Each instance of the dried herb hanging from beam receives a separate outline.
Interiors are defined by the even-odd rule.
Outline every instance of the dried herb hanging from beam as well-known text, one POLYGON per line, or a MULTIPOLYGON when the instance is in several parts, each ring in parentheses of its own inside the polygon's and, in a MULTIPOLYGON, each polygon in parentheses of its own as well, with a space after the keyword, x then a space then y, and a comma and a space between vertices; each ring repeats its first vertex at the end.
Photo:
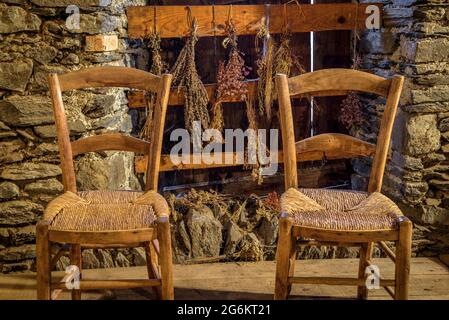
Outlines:
POLYGON ((243 53, 240 52, 237 47, 237 33, 234 25, 231 20, 227 25, 227 36, 223 42, 223 46, 226 48, 230 46, 228 61, 226 62, 221 61, 218 68, 217 79, 216 100, 213 107, 213 116, 211 124, 212 128, 222 131, 224 125, 223 120, 222 102, 227 98, 234 98, 245 101, 248 99, 248 88, 246 83, 244 82, 245 78, 249 73, 250 68, 246 66, 243 57, 243 53))
MULTIPOLYGON (((148 39, 148 46, 150 50, 152 59, 151 67, 150 72, 156 75, 160 75, 166 70, 167 66, 163 61, 161 55, 161 50, 160 43, 161 41, 160 36, 157 32, 153 32, 148 39)), ((149 92, 146 95, 147 106, 146 107, 146 121, 140 133, 140 137, 145 140, 150 141, 152 132, 153 116, 154 107, 157 99, 156 94, 149 92)))
MULTIPOLYGON (((340 123, 344 125, 348 130, 352 130, 361 125, 363 120, 362 107, 359 96, 358 96, 357 92, 350 91, 352 92, 348 92, 347 97, 342 101, 341 106, 341 113, 339 117, 340 123)), ((356 70, 359 69, 361 62, 361 58, 356 55, 354 59, 352 68, 356 70)))
POLYGON ((173 81, 173 86, 177 86, 184 89, 185 104, 184 106, 185 126, 190 132, 192 129, 193 121, 200 121, 203 128, 209 128, 210 123, 210 119, 208 111, 208 104, 209 100, 207 92, 200 78, 196 69, 195 56, 195 45, 198 41, 197 32, 197 23, 195 18, 192 18, 190 25, 190 33, 186 40, 186 42, 178 57, 176 62, 172 69, 173 81))
POLYGON ((264 113, 269 121, 272 115, 271 113, 272 105, 272 92, 274 87, 273 84, 273 58, 275 50, 275 45, 274 41, 270 35, 268 30, 263 20, 262 22, 259 31, 256 36, 256 48, 259 48, 257 43, 259 39, 263 39, 265 49, 260 57, 257 62, 257 66, 258 68, 257 73, 259 77, 258 86, 258 97, 259 113, 264 116, 264 113))

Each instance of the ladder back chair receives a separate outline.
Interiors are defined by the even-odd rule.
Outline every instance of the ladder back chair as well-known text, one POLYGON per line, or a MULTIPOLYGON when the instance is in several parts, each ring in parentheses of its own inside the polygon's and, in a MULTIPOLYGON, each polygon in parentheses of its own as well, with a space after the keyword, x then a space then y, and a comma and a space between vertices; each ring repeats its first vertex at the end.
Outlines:
POLYGON ((395 263, 395 280, 380 279, 380 284, 394 299, 408 299, 408 292, 411 250, 412 223, 391 200, 381 194, 381 188, 394 120, 404 80, 403 76, 395 76, 390 80, 372 74, 349 69, 325 69, 289 78, 282 74, 276 75, 276 86, 279 102, 285 176, 285 191, 281 197, 281 210, 279 224, 279 233, 276 260, 275 299, 286 299, 290 292, 292 284, 356 285, 358 299, 366 299, 368 292, 365 283, 367 275, 365 270, 370 266, 374 243, 378 242, 380 246, 395 263), (385 97, 386 105, 381 121, 377 144, 372 144, 347 135, 332 133, 321 134, 296 142, 295 138, 290 97, 299 95, 332 96, 345 94, 350 91, 370 93, 385 97), (337 159, 372 156, 373 160, 367 192, 348 190, 298 188, 297 156, 310 160, 329 159, 337 159), (297 242, 302 244, 321 245, 356 246, 360 247, 360 256, 358 278, 316 277, 298 277, 294 275, 297 242), (393 241, 397 244, 395 253, 384 242, 393 241))
POLYGON ((116 288, 151 287, 160 299, 173 299, 172 254, 169 219, 170 211, 165 199, 157 193, 158 176, 164 124, 172 76, 168 74, 157 76, 141 70, 123 67, 96 67, 59 75, 49 74, 49 84, 53 107, 60 157, 64 193, 49 203, 44 212, 43 219, 37 223, 37 299, 54 299, 65 287, 65 283, 51 283, 51 272, 64 251, 70 248, 70 261, 82 271, 82 248, 100 248, 145 247, 149 279, 111 280, 81 280, 78 287, 72 291, 72 299, 81 299, 81 290, 116 288), (158 94, 154 115, 152 140, 148 142, 129 136, 118 133, 108 133, 84 138, 71 142, 61 93, 70 90, 96 87, 123 87, 148 91, 158 94), (73 158, 82 153, 115 150, 134 152, 148 155, 148 168, 146 174, 145 192, 123 191, 77 191, 73 158), (52 243, 64 244, 62 249, 52 258, 51 248, 52 243))

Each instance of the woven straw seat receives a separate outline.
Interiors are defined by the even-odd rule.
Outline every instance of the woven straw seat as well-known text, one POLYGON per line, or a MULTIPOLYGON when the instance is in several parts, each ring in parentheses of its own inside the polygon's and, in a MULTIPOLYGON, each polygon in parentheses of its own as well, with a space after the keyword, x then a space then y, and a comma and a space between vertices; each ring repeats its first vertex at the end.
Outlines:
POLYGON ((395 230, 398 226, 398 219, 402 214, 399 208, 390 199, 378 192, 371 193, 348 190, 324 189, 300 189, 290 188, 281 196, 281 205, 282 211, 287 213, 291 216, 294 225, 308 227, 332 230, 395 230))
MULTIPOLYGON (((75 193, 70 192, 66 192, 52 201, 48 206, 44 213, 44 219, 51 221, 49 228, 51 230, 80 231, 111 231, 141 229, 153 227, 156 221, 158 214, 158 209, 166 209, 159 206, 165 206, 164 199, 155 192, 111 191, 84 191, 75 193)), ((159 210, 159 215, 169 211, 159 210)))

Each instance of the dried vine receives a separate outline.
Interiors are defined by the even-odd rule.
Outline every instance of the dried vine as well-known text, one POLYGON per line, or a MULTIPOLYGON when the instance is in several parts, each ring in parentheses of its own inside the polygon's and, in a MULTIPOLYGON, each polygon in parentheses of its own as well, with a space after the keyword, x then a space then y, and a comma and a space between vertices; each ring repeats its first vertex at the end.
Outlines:
MULTIPOLYGON (((160 36, 157 32, 153 32, 147 39, 148 43, 147 45, 151 52, 152 62, 150 72, 156 75, 161 75, 167 68, 166 63, 162 61, 160 43, 161 41, 160 36)), ((145 140, 149 141, 151 140, 153 120, 154 107, 156 103, 156 94, 151 92, 147 92, 146 97, 146 120, 144 125, 140 133, 140 137, 145 140)))
POLYGON ((180 53, 175 64, 172 69, 171 72, 173 76, 173 86, 178 86, 178 89, 183 88, 185 101, 184 110, 185 122, 185 126, 190 132, 192 129, 193 121, 200 121, 203 128, 209 128, 210 123, 210 119, 208 111, 208 106, 209 98, 206 90, 200 78, 196 69, 195 56, 195 45, 198 41, 197 32, 197 24, 196 19, 193 18, 190 24, 190 33, 183 48, 180 53))

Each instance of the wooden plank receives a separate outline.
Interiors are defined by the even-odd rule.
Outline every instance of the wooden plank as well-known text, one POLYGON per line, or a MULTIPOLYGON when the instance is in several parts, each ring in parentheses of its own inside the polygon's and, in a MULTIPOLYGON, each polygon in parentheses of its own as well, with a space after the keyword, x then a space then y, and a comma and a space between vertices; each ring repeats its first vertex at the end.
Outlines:
MULTIPOLYGON (((145 108, 147 104, 147 100, 144 91, 130 91, 127 96, 128 100, 128 107, 131 109, 145 108)), ((169 106, 184 106, 184 95, 183 88, 171 88, 170 95, 168 103, 169 106)), ((258 80, 257 79, 253 80, 247 80, 246 82, 248 86, 249 97, 254 101, 258 100, 257 99, 257 86, 258 80)), ((346 95, 347 91, 338 91, 335 90, 331 91, 326 91, 314 93, 313 96, 341 96, 346 95)), ((214 83, 212 84, 206 84, 205 87, 208 94, 209 100, 212 104, 215 100, 216 84, 214 83)), ((237 97, 225 97, 222 101, 226 103, 233 102, 240 102, 244 101, 237 97)), ((295 97, 300 98, 300 95, 294 96, 295 97)))
MULTIPOLYGON (((158 279, 132 279, 128 280, 80 280, 80 290, 95 290, 117 288, 121 289, 126 288, 137 288, 157 286, 161 285, 161 281, 158 279)), ((51 285, 52 289, 62 289, 62 290, 66 289, 66 283, 58 282, 51 285)))
POLYGON ((142 154, 148 154, 150 151, 150 143, 140 139, 134 137, 128 136, 118 133, 108 133, 106 134, 92 136, 84 138, 71 142, 72 152, 73 157, 77 156, 77 155, 89 152, 118 150, 119 151, 128 151, 137 153, 142 154))
MULTIPOLYGON (((145 95, 143 91, 132 91, 128 93, 128 108, 141 108, 146 106, 146 99, 145 95)), ((184 105, 184 91, 182 87, 178 88, 171 88, 169 98, 168 105, 173 106, 180 106, 184 105)), ((257 80, 249 80, 246 81, 250 98, 253 98, 257 96, 256 92, 257 88, 257 80)), ((209 100, 212 104, 215 100, 216 84, 206 84, 205 87, 208 94, 209 100)), ((241 102, 240 97, 227 97, 223 99, 223 102, 241 102)))
POLYGON ((389 92, 391 80, 369 73, 356 70, 339 68, 331 68, 303 74, 288 79, 288 84, 290 95, 310 94, 316 96, 316 93, 325 90, 350 91, 354 91, 372 93, 386 97, 389 92))
MULTIPOLYGON (((198 27, 198 37, 225 35, 225 26, 231 16, 239 35, 253 35, 257 33, 258 27, 264 17, 268 17, 270 33, 283 33, 285 20, 289 25, 289 31, 294 32, 308 32, 313 31, 366 29, 365 21, 369 14, 365 13, 367 6, 373 4, 354 4, 350 3, 334 4, 305 4, 298 5, 294 3, 285 6, 281 5, 243 5, 231 6, 227 5, 211 6, 190 6, 191 16, 197 19, 198 27)), ((128 24, 128 33, 130 38, 145 38, 156 28, 162 38, 173 38, 186 36, 189 31, 187 6, 133 6, 127 8, 128 24)), ((374 4, 380 8, 379 12, 382 12, 382 4, 374 4)))
MULTIPOLYGON (((175 295, 176 299, 269 299, 273 299, 275 262, 270 261, 255 262, 221 263, 186 265, 174 265, 174 273, 175 295)), ((436 258, 422 258, 412 258, 411 272, 410 299, 449 299, 449 270, 436 258)), ((349 277, 357 275, 358 259, 314 259, 312 260, 297 260, 298 269, 294 274, 298 276, 315 276, 319 275, 328 276, 349 277)), ((36 299, 36 274, 32 272, 19 272, 21 273, 0 274, 0 300, 7 299, 36 299)), ((291 299, 335 296, 355 298, 355 293, 354 287, 339 286, 293 285, 291 299)), ((138 267, 83 270, 83 280, 93 280, 147 279, 147 267, 138 267)), ((117 290, 112 293, 118 299, 147 299, 153 297, 150 289, 140 291, 134 290, 117 290)), ((387 258, 373 260, 374 264, 378 266, 382 277, 390 278, 394 273, 394 264, 387 258)), ((369 290, 369 299, 390 299, 389 295, 383 290, 369 290)), ((97 299, 106 298, 102 292, 88 291, 83 295, 83 299, 97 299)), ((66 274, 62 271, 53 273, 54 280, 60 279, 66 274)), ((70 292, 64 291, 61 295, 61 299, 70 299, 70 292)))
MULTIPOLYGON (((301 277, 293 277, 289 279, 289 283, 302 284, 318 284, 333 285, 337 285, 350 286, 348 285, 356 286, 354 285, 360 286, 364 286, 366 282, 365 283, 365 279, 354 278, 340 277, 301 277)), ((380 279, 380 286, 395 286, 395 280, 387 279, 380 279)))
MULTIPOLYGON (((375 147, 371 144, 354 138, 345 136, 340 139, 340 135, 336 134, 324 134, 296 142, 296 147, 297 161, 302 162, 309 161, 313 161, 325 159, 330 160, 350 158, 360 155, 365 156, 372 155, 375 147), (322 151, 318 148, 320 143, 324 146, 322 151), (320 142, 317 147, 314 140, 320 142), (324 143, 331 140, 331 143, 324 143)), ((240 153, 234 153, 222 152, 220 158, 222 162, 208 164, 201 161, 194 162, 194 154, 183 158, 179 156, 174 163, 168 154, 161 156, 160 171, 186 170, 191 169, 207 169, 223 167, 227 167, 243 165, 238 159, 242 159, 243 155, 240 153), (233 163, 224 163, 227 157, 232 157, 233 163)), ((147 164, 147 156, 135 156, 135 172, 140 173, 145 172, 147 164)), ((277 152, 277 163, 284 163, 283 150, 277 152)), ((276 160, 274 152, 272 154, 276 160)))

